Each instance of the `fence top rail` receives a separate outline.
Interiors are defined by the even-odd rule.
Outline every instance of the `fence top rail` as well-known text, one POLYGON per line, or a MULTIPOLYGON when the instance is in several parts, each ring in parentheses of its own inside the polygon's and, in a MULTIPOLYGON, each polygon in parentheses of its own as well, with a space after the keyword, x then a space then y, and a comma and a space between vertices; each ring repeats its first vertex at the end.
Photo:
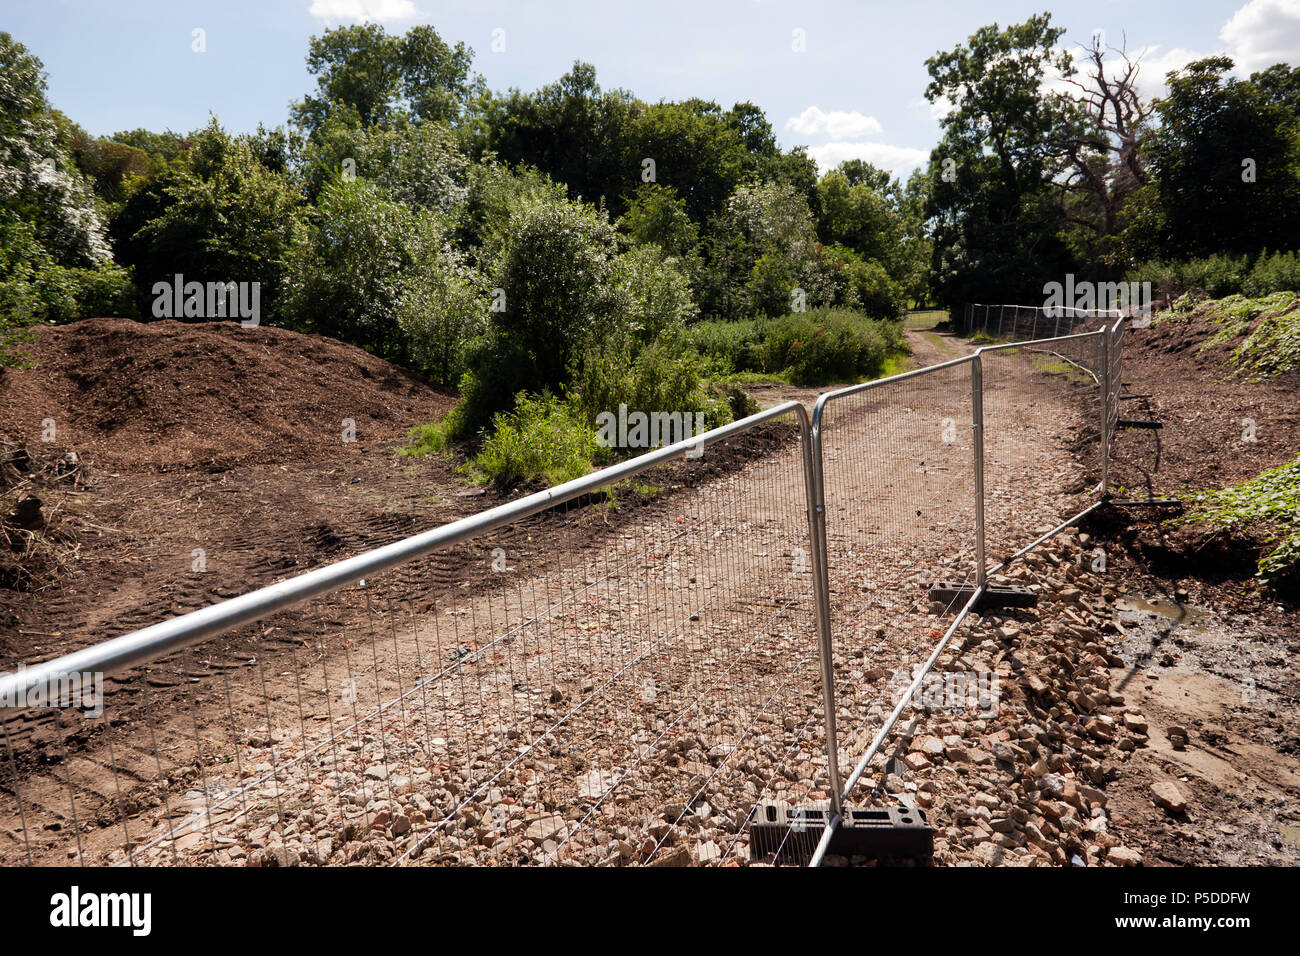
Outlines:
POLYGON ((1054 311, 1079 313, 1093 317, 1109 317, 1123 314, 1123 310, 1116 307, 1101 309, 1084 309, 1076 307, 1064 306, 1025 305, 1008 303, 972 303, 967 304, 975 308, 1007 308, 1026 309, 1038 311, 1044 311, 1050 309, 1054 311))
POLYGON ((812 414, 813 429, 816 433, 820 430, 824 407, 830 400, 880 387, 948 368, 974 362, 975 354, 971 354, 933 365, 866 382, 844 387, 821 394, 815 404, 812 414))
POLYGON ((34 689, 51 686, 69 675, 95 673, 108 676, 148 662, 230 630, 242 626, 438 550, 565 503, 773 419, 794 413, 805 440, 809 433, 809 413, 799 401, 788 401, 728 424, 572 480, 354 556, 220 602, 19 670, 0 674, 0 712, 25 709, 34 689))
POLYGON ((1107 329, 1103 325, 1101 329, 1086 332, 1035 340, 1021 340, 978 348, 974 355, 979 357, 982 353, 1017 348, 1039 348, 1046 345, 1080 339, 1095 338, 1106 333, 1107 329))

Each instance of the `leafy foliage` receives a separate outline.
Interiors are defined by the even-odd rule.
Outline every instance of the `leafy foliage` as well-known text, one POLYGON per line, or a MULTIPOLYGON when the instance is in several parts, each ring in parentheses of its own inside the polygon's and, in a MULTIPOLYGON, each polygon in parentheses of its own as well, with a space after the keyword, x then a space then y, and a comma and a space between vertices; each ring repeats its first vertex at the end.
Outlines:
POLYGON ((906 349, 899 321, 878 321, 848 310, 823 309, 802 313, 790 313, 777 319, 703 322, 690 327, 685 340, 713 364, 720 374, 758 372, 799 385, 817 385, 880 376, 891 357, 906 349))
POLYGON ((1300 571, 1300 456, 1289 463, 1263 473, 1257 477, 1232 488, 1195 494, 1191 498, 1193 508, 1184 521, 1206 525, 1211 532, 1223 531, 1250 522, 1261 522, 1268 528, 1266 541, 1274 546, 1259 562, 1258 575, 1264 585, 1277 590, 1300 571))
POLYGON ((493 419, 491 433, 472 462, 485 475, 499 485, 507 487, 540 479, 552 485, 578 478, 590 471, 598 450, 595 431, 583 421, 572 408, 548 393, 534 398, 524 391, 515 396, 513 412, 496 414, 493 419))

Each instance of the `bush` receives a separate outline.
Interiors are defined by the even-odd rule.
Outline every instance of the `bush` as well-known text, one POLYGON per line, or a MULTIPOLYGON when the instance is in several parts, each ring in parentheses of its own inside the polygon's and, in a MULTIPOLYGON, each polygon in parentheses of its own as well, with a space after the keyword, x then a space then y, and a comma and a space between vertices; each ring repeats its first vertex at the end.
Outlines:
POLYGON ((848 248, 833 247, 827 251, 827 260, 835 277, 835 306, 860 311, 874 318, 891 319, 900 317, 905 310, 906 302, 902 287, 891 279, 883 265, 877 260, 864 259, 848 248))
POLYGON ((34 227, 26 222, 0 219, 0 367, 19 361, 10 348, 31 338, 26 331, 31 325, 68 322, 96 315, 134 316, 134 289, 128 271, 109 262, 94 268, 71 268, 59 265, 37 239, 34 227))
POLYGON ((704 321, 689 326, 684 335, 684 342, 703 356, 713 374, 718 375, 746 372, 760 372, 764 370, 764 345, 770 321, 765 319, 704 321))
POLYGON ((492 430, 474 461, 475 466, 498 485, 508 487, 524 482, 544 481, 551 486, 588 474, 598 451, 595 431, 569 406, 547 393, 536 398, 520 391, 515 397, 515 412, 499 413, 492 418, 492 430))
POLYGON ((801 385, 815 385, 838 381, 848 381, 864 375, 877 375, 883 370, 889 351, 886 339, 876 324, 855 313, 830 310, 817 310, 813 312, 786 315, 775 322, 768 338, 766 363, 769 370, 779 368, 787 371, 792 382, 801 385))
POLYGON ((1154 292, 1160 297, 1175 298, 1189 292, 1198 292, 1214 298, 1240 293, 1249 273, 1249 259, 1245 256, 1215 255, 1209 257, 1176 262, 1153 260, 1130 270, 1125 277, 1126 282, 1151 282, 1154 292))
POLYGON ((624 323, 641 344, 648 343, 667 335, 679 334, 687 320, 696 314, 696 307, 691 297, 689 280, 678 259, 667 255, 655 244, 635 248, 619 257, 616 266, 617 280, 625 291, 628 312, 624 323))
POLYGON ((1266 472, 1233 488, 1195 494, 1191 498, 1193 509, 1183 521, 1205 525, 1212 533, 1229 529, 1250 522, 1261 522, 1267 530, 1265 541, 1275 546, 1258 561, 1258 576, 1265 587, 1280 591, 1283 582, 1294 578, 1300 571, 1300 456, 1291 462, 1266 472))
POLYGON ((1264 253, 1259 256, 1242 286, 1242 293, 1250 297, 1260 297, 1283 291, 1300 291, 1300 256, 1295 252, 1281 252, 1272 254, 1264 253))
POLYGON ((258 282, 262 323, 278 322, 292 242, 303 215, 303 196, 285 177, 261 165, 246 138, 228 136, 214 121, 196 136, 185 161, 142 187, 127 200, 113 225, 120 261, 133 267, 140 293, 140 312, 153 318, 154 283, 171 283, 175 274, 183 274, 188 281, 258 282))
POLYGON ((607 349, 632 353, 649 327, 674 322, 682 309, 681 288, 644 275, 650 265, 642 253, 625 263, 619 261, 616 234, 603 211, 540 189, 508 202, 509 228, 496 234, 502 248, 490 260, 496 263, 493 279, 503 298, 503 310, 492 313, 487 334, 472 349, 466 361, 470 371, 461 381, 463 408, 457 423, 461 439, 487 424, 495 413, 509 410, 512 397, 521 391, 560 393, 581 371, 589 356, 598 356, 607 349))
POLYGON ((618 412, 619 404, 625 404, 630 411, 691 413, 703 417, 707 428, 717 427, 732 421, 732 410, 728 400, 712 395, 702 382, 704 371, 703 361, 697 354, 667 342, 648 345, 633 358, 623 352, 607 351, 588 357, 570 390, 573 405, 587 422, 594 423, 601 412, 618 412))
POLYGON ((890 356, 906 349, 900 322, 876 320, 850 310, 820 309, 802 313, 790 313, 778 319, 699 323, 688 330, 685 340, 705 357, 717 373, 763 373, 798 384, 811 385, 857 380, 865 376, 876 377, 884 372, 890 356))
POLYGON ((465 362, 470 341, 486 332, 488 305, 481 277, 448 248, 431 250, 414 275, 407 277, 397 305, 397 323, 409 339, 408 346, 412 359, 440 384, 455 383, 466 370, 465 362))

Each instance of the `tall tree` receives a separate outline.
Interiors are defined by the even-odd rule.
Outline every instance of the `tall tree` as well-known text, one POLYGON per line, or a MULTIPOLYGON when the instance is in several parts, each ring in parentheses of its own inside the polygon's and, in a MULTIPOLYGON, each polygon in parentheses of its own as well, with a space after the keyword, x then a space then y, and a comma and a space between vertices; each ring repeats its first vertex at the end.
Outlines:
POLYGON ((461 118, 472 98, 483 90, 482 78, 471 75, 473 53, 463 42, 449 47, 430 25, 417 26, 401 37, 388 34, 380 24, 372 23, 337 27, 311 39, 307 59, 308 72, 317 77, 317 91, 291 106, 292 119, 309 134, 322 127, 333 112, 342 109, 354 114, 363 127, 386 122, 394 113, 406 112, 416 119, 455 123, 461 118))
POLYGON ((1228 78, 1234 61, 1220 55, 1196 61, 1168 76, 1169 93, 1155 103, 1160 122, 1147 143, 1155 178, 1137 206, 1145 215, 1134 217, 1129 230, 1130 244, 1144 251, 1170 257, 1192 257, 1223 253, 1253 253, 1263 249, 1291 249, 1300 244, 1300 114, 1287 105, 1283 71, 1268 72, 1262 82, 1228 78))
POLYGON ((931 79, 925 95, 932 102, 946 101, 952 106, 943 121, 944 138, 931 155, 931 186, 926 215, 934 221, 934 271, 938 294, 950 306, 977 297, 1014 301, 1041 297, 1042 275, 1070 271, 1074 264, 1062 235, 1062 222, 1051 184, 1066 169, 1067 159, 1059 145, 1084 123, 1080 107, 1063 93, 1044 90, 1047 80, 1073 75, 1072 57, 1057 46, 1063 31, 1045 13, 1001 30, 996 23, 979 29, 966 44, 926 60, 931 79))

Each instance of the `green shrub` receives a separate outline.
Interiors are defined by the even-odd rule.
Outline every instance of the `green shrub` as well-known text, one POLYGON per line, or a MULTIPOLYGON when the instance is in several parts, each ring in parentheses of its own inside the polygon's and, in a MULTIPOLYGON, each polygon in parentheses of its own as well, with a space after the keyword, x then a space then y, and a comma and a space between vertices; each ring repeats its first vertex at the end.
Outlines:
POLYGON ((1250 272, 1250 259, 1246 256, 1214 255, 1209 257, 1175 262, 1153 260, 1130 270, 1125 277, 1126 282, 1151 282, 1153 289, 1160 296, 1176 297, 1189 292, 1200 292, 1213 299, 1240 293, 1250 272))
POLYGON ((70 322, 93 316, 108 315, 131 317, 135 315, 134 289, 129 271, 109 262, 91 268, 67 267, 59 264, 37 239, 32 225, 10 218, 0 222, 0 366, 20 363, 14 347, 31 340, 27 329, 37 324, 70 322))
POLYGON ((1274 546, 1258 563, 1258 576, 1266 587, 1277 590, 1283 582, 1300 572, 1300 456, 1291 462, 1263 473, 1257 477, 1232 488, 1195 494, 1190 498, 1194 508, 1182 521, 1206 525, 1210 531, 1221 531, 1252 521, 1262 522, 1267 529, 1266 542, 1274 546))
POLYGON ((891 319, 900 317, 906 309, 906 299, 902 286, 893 280, 880 262, 873 259, 865 259, 853 250, 840 246, 827 248, 826 259, 834 277, 835 306, 862 312, 874 318, 891 319))
POLYGON ((397 323, 408 338, 409 353, 414 361, 440 384, 455 383, 466 370, 465 362, 470 342, 486 332, 488 316, 488 300, 481 276, 448 247, 430 246, 414 274, 406 277, 397 304, 397 323))
POLYGON ((865 374, 878 374, 884 364, 888 351, 885 339, 876 325, 853 313, 823 310, 807 313, 793 313, 775 321, 767 341, 767 368, 788 370, 792 382, 804 386, 851 380, 865 374))
POLYGON ((615 265, 616 279, 625 290, 628 314, 626 324, 635 337, 642 343, 652 342, 664 336, 679 333, 687 320, 696 314, 696 307, 691 296, 689 280, 678 258, 667 255, 659 246, 651 244, 637 247, 618 257, 615 265))
POLYGON ((598 415, 603 412, 618 413, 620 404, 625 404, 630 411, 691 413, 695 416, 703 415, 707 428, 713 428, 733 420, 730 399, 711 394, 702 381, 704 373, 702 359, 692 351, 676 347, 670 342, 659 342, 646 347, 633 358, 624 353, 608 351, 589 357, 570 388, 572 403, 586 421, 594 424, 598 415))
POLYGON ((1249 297, 1260 297, 1283 291, 1300 291, 1300 256, 1295 252, 1281 252, 1272 254, 1264 253, 1259 256, 1242 286, 1242 292, 1249 297))
POLYGON ((508 413, 498 413, 493 417, 491 431, 474 460, 474 466, 498 485, 507 487, 526 482, 544 481, 548 485, 558 484, 588 474, 598 451, 595 433, 572 408, 550 394, 534 397, 522 392, 515 396, 515 411, 508 413))
POLYGON ((879 321, 848 309, 820 309, 787 314, 779 318, 698 323, 687 330, 685 341, 704 356, 715 374, 759 373, 800 385, 813 385, 854 380, 882 375, 891 356, 906 350, 901 321, 879 321))
POLYGON ((710 364, 712 373, 720 375, 743 372, 763 372, 764 343, 771 320, 761 319, 704 321, 688 326, 682 341, 702 355, 710 364))

